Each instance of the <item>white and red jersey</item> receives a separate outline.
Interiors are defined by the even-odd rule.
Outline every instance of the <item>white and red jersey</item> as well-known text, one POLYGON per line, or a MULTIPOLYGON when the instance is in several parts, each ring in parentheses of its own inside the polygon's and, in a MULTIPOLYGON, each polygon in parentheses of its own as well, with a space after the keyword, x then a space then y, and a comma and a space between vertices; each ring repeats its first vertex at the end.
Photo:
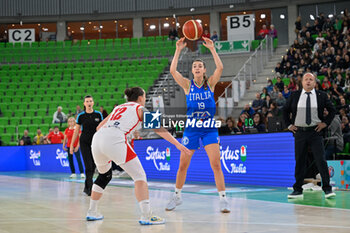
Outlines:
POLYGON ((138 114, 138 110, 143 106, 135 102, 129 102, 115 107, 112 112, 110 117, 106 123, 103 128, 110 128, 116 131, 117 134, 123 133, 126 136, 131 133, 134 129, 135 130, 141 121, 141 120, 138 114))

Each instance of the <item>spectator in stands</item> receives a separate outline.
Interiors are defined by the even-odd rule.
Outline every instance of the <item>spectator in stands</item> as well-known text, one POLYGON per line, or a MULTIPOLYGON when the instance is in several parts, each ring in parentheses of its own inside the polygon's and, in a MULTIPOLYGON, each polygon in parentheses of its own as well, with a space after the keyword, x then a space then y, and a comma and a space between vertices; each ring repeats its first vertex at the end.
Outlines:
POLYGON ((331 93, 332 100, 333 98, 336 102, 338 105, 340 102, 340 98, 344 93, 343 89, 340 86, 339 87, 335 81, 333 84, 333 86, 330 91, 331 93))
POLYGON ((281 77, 284 73, 284 68, 282 67, 280 62, 278 62, 275 68, 275 72, 278 77, 281 77))
POLYGON ((286 102, 286 100, 281 92, 280 93, 279 91, 278 96, 276 100, 277 107, 280 109, 282 109, 286 102))
POLYGON ((290 77, 290 82, 287 87, 290 91, 295 91, 296 89, 297 84, 295 79, 292 77, 290 77))
POLYGON ((177 30, 175 28, 171 28, 170 32, 169 33, 169 38, 167 39, 172 40, 178 40, 179 39, 177 30))
POLYGON ((349 106, 350 105, 346 104, 346 101, 344 97, 342 95, 340 98, 340 106, 339 104, 336 108, 338 113, 339 113, 340 109, 344 109, 345 113, 349 113, 349 106))
POLYGON ((258 33, 257 39, 261 39, 260 40, 265 38, 265 36, 269 34, 269 30, 267 28, 265 24, 264 24, 258 33))
POLYGON ((204 32, 202 36, 203 37, 211 39, 210 38, 210 34, 208 30, 204 30, 204 32))
POLYGON ((217 31, 213 31, 213 33, 211 37, 209 38, 214 42, 219 41, 219 38, 217 34, 217 31))
POLYGON ((26 145, 32 145, 31 138, 32 137, 28 136, 28 130, 24 130, 23 136, 22 136, 20 140, 23 140, 25 146, 26 145))
POLYGON ((269 109, 272 102, 270 95, 267 95, 265 100, 264 103, 264 107, 268 108, 266 109, 268 110, 269 109))
POLYGON ((74 113, 75 118, 76 117, 82 112, 83 112, 83 111, 80 106, 81 105, 77 105, 76 108, 75 112, 74 113))
POLYGON ((272 100, 273 100, 277 99, 279 91, 279 89, 276 84, 275 86, 274 84, 273 91, 269 93, 270 96, 272 100))
POLYGON ((240 115, 239 119, 237 123, 237 127, 238 127, 240 132, 243 133, 247 132, 246 131, 246 127, 245 122, 247 118, 248 120, 249 116, 245 111, 244 113, 240 114, 240 115))
POLYGON ((253 108, 248 105, 250 104, 246 104, 244 108, 241 113, 241 115, 244 113, 246 113, 248 117, 251 117, 255 112, 253 108))
POLYGON ((68 30, 67 35, 65 39, 67 41, 73 41, 73 37, 71 32, 69 31, 68 30))
POLYGON ((33 139, 33 145, 37 145, 44 144, 44 136, 39 128, 38 130, 37 128, 37 133, 35 137, 33 139))
POLYGON ((107 112, 102 105, 100 108, 100 112, 101 112, 104 119, 108 117, 108 113, 107 112))
POLYGON ((263 133, 266 132, 266 128, 264 122, 264 117, 259 113, 255 113, 253 117, 254 127, 255 128, 256 128, 259 133, 263 133))
POLYGON ((277 77, 277 81, 275 87, 276 85, 278 89, 281 93, 284 89, 284 83, 281 78, 282 77, 277 77))
MULTIPOLYGON (((295 32, 297 36, 302 29, 301 20, 301 16, 298 16, 295 22, 295 32)), ((306 31, 306 28, 305 29, 306 31)))
POLYGON ((272 92, 273 91, 273 87, 274 87, 272 82, 273 81, 269 79, 267 82, 268 82, 268 85, 266 87, 268 93, 272 92))
POLYGON ((270 25, 269 36, 273 38, 277 38, 277 31, 274 26, 273 24, 270 25))
POLYGON ((24 146, 25 144, 24 140, 22 139, 20 139, 19 142, 19 146, 24 146))
POLYGON ((284 86, 284 90, 283 90, 282 94, 285 99, 289 99, 287 98, 289 97, 291 93, 287 86, 284 86))
POLYGON ((331 85, 330 81, 329 81, 327 76, 325 76, 322 83, 322 89, 326 91, 330 89, 331 85))
POLYGON ((61 141, 65 138, 64 137, 63 133, 59 131, 59 127, 57 126, 55 126, 54 129, 54 131, 49 134, 47 138, 50 144, 59 144, 63 142, 61 141))
POLYGON ((260 97, 262 100, 265 100, 267 95, 268 95, 268 92, 266 87, 265 86, 262 90, 262 94, 261 92, 260 97))
POLYGON ((262 101, 260 93, 256 93, 256 98, 253 102, 252 105, 252 109, 253 107, 254 112, 258 112, 262 110, 261 109, 263 106, 263 99, 262 101))
POLYGON ((52 123, 63 123, 67 122, 67 117, 62 111, 62 107, 60 106, 58 106, 57 110, 54 114, 53 116, 53 120, 52 123))
POLYGON ((230 117, 228 117, 226 121, 226 125, 224 126, 222 130, 222 134, 227 135, 240 133, 240 131, 234 118, 230 117))
POLYGON ((348 72, 345 77, 344 86, 344 92, 350 92, 350 75, 348 72))

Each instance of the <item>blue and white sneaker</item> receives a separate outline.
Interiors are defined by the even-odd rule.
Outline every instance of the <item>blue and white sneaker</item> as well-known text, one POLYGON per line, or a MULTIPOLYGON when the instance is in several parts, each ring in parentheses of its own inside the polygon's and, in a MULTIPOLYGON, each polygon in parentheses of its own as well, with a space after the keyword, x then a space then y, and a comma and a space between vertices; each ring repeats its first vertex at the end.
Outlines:
POLYGON ((87 221, 92 221, 101 220, 105 217, 101 214, 93 211, 88 211, 86 218, 87 221))
POLYGON ((163 224, 165 223, 165 219, 162 218, 157 216, 145 217, 142 216, 140 220, 139 221, 140 224, 143 225, 158 225, 163 224))

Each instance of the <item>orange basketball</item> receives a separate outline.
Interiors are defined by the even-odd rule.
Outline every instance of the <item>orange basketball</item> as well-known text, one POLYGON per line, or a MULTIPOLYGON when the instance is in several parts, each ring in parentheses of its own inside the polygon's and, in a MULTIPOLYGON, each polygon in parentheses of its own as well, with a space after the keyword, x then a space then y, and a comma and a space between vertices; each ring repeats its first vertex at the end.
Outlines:
POLYGON ((202 25, 197 21, 195 20, 187 20, 183 26, 182 30, 183 34, 188 40, 193 40, 191 41, 197 40, 200 38, 201 38, 203 31, 202 25))

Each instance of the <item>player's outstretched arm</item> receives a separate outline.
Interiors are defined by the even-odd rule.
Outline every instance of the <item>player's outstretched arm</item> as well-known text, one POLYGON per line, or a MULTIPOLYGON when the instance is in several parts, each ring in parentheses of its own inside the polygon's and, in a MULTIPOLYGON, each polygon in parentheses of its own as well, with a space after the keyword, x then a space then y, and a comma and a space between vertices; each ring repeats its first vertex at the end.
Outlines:
POLYGON ((184 146, 175 139, 165 128, 161 127, 160 129, 154 129, 154 133, 155 132, 160 136, 177 147, 177 149, 186 154, 190 155, 191 153, 191 151, 184 146))
POLYGON ((74 145, 75 141, 77 138, 80 132, 81 128, 82 127, 78 124, 76 124, 74 132, 72 138, 71 144, 69 145, 70 147, 70 153, 73 154, 74 150, 74 145))
POLYGON ((213 56, 214 61, 216 66, 216 68, 213 74, 209 79, 208 81, 211 88, 214 90, 215 86, 219 81, 223 71, 223 64, 221 60, 216 51, 213 41, 207 38, 203 37, 202 37, 205 42, 206 43, 203 43, 204 46, 209 49, 213 56))
POLYGON ((187 94, 190 86, 190 80, 187 80, 189 79, 183 77, 177 70, 177 66, 180 54, 182 49, 186 47, 187 43, 183 42, 185 38, 183 37, 176 42, 176 48, 175 52, 170 68, 170 72, 177 83, 177 84, 183 88, 186 94, 187 94))
POLYGON ((102 127, 103 127, 110 117, 112 115, 110 114, 101 122, 100 123, 97 127, 96 130, 97 131, 102 127))

